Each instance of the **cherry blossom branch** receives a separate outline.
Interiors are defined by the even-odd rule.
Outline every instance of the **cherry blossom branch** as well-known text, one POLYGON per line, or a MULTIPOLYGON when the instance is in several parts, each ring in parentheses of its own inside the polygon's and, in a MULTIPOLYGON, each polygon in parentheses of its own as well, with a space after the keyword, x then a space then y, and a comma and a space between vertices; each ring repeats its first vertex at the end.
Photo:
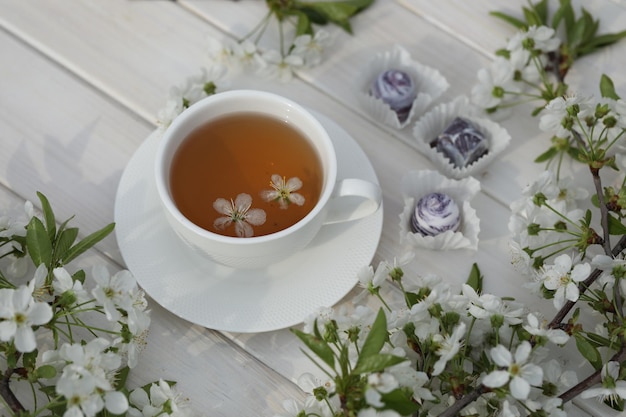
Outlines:
POLYGON ((10 379, 14 369, 8 368, 0 381, 0 395, 5 401, 14 414, 19 415, 26 410, 17 398, 13 392, 10 387, 10 379))
POLYGON ((487 388, 483 385, 479 385, 476 389, 460 399, 438 416, 441 417, 453 417, 458 416, 461 410, 471 403, 479 398, 483 393, 487 392, 487 388))
MULTIPOLYGON (((567 314, 568 314, 577 302, 567 301, 563 307, 558 312, 548 326, 550 328, 559 328, 561 323, 567 314)), ((591 286, 591 285, 600 275, 602 271, 595 268, 586 280, 585 280, 578 286, 581 293, 591 286)), ((625 234, 610 252, 611 256, 616 256, 626 249, 626 236, 625 234)))
POLYGON ((599 175, 599 168, 591 167, 590 165, 590 169, 593 179, 593 181, 597 197, 598 197, 600 213, 601 213, 601 224, 603 231, 603 248, 606 255, 611 255, 610 237, 608 220, 609 218, 609 214, 604 199, 604 193, 602 189, 601 179, 599 175))
MULTIPOLYGON (((563 401, 563 403, 573 400, 575 398, 584 391, 594 385, 601 382, 601 368, 590 375, 584 380, 579 383, 564 393, 559 396, 563 401)), ((609 361, 616 361, 621 363, 622 361, 626 360, 626 344, 624 338, 622 338, 622 344, 620 349, 609 361)))

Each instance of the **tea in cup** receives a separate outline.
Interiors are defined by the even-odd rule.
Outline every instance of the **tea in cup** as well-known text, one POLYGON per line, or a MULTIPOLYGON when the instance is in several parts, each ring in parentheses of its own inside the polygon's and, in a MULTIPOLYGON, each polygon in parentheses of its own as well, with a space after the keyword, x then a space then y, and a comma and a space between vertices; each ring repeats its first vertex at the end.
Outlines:
POLYGON ((157 190, 168 220, 175 232, 189 245, 213 261, 234 268, 262 268, 287 258, 309 244, 325 223, 354 219, 354 213, 333 212, 333 219, 328 218, 332 202, 349 196, 364 199, 371 204, 356 217, 372 214, 381 203, 381 191, 378 185, 362 179, 345 179, 337 182, 337 159, 332 141, 319 121, 308 111, 293 101, 272 93, 250 90, 235 90, 210 96, 191 106, 175 119, 163 134, 156 154, 155 171, 157 190))

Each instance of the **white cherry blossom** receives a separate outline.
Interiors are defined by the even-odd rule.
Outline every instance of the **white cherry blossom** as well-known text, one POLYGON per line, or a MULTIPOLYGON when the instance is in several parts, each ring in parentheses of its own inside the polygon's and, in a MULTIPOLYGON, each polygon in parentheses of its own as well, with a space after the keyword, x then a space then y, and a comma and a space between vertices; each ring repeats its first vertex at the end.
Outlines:
POLYGON ((277 201, 281 209, 287 209, 291 203, 301 206, 305 203, 305 198, 301 194, 294 192, 301 188, 303 184, 299 177, 292 177, 287 180, 285 177, 277 174, 272 174, 270 184, 272 190, 265 190, 261 191, 261 197, 267 202, 277 201))
POLYGON ((553 302, 555 308, 558 309, 562 307, 567 300, 574 302, 578 300, 579 294, 578 284, 586 279, 591 272, 591 265, 587 263, 580 263, 573 266, 573 261, 571 257, 565 253, 555 258, 553 264, 544 266, 541 273, 544 287, 549 290, 555 291, 553 302))
POLYGON ((52 319, 53 313, 52 309, 47 303, 35 301, 32 295, 33 293, 35 281, 32 279, 28 286, 23 285, 15 289, 7 288, 0 289, 0 340, 5 342, 14 341, 16 350, 26 353, 34 351, 37 346, 35 335, 33 327, 46 324, 52 319))
POLYGON ((625 400, 626 398, 626 381, 617 379, 619 378, 620 366, 619 362, 613 361, 609 361, 602 367, 601 374, 602 379, 601 386, 594 388, 587 389, 581 393, 580 397, 584 399, 587 398, 598 398, 602 401, 615 402, 620 399, 625 400))
POLYGON ((304 34, 299 36, 294 39, 293 44, 294 48, 293 49, 292 54, 301 56, 304 61, 304 65, 311 67, 318 65, 321 61, 321 59, 324 49, 332 43, 332 39, 329 32, 322 29, 318 29, 313 36, 309 34, 304 34))
POLYGON ((551 329, 547 327, 545 322, 540 322, 538 318, 534 314, 530 313, 527 316, 527 323, 523 326, 525 330, 529 332, 531 335, 543 337, 547 338, 550 342, 558 345, 562 345, 566 343, 569 339, 569 335, 564 331, 560 329, 551 329))
POLYGON ((541 367, 528 361, 532 348, 529 342, 523 341, 517 348, 514 355, 503 345, 498 345, 490 350, 490 354, 495 364, 502 368, 493 371, 484 377, 483 384, 488 387, 493 388, 502 387, 508 383, 511 395, 515 398, 521 400, 527 399, 530 393, 531 386, 541 386, 543 375, 543 371, 541 367))
POLYGON ((266 214, 264 210, 256 208, 251 208, 252 202, 252 198, 249 194, 243 193, 239 193, 235 199, 229 201, 223 198, 219 198, 213 202, 213 206, 216 211, 224 216, 216 219, 213 224, 216 229, 223 230, 232 224, 235 224, 235 232, 238 237, 250 237, 254 236, 254 232, 252 226, 258 226, 264 224, 266 220, 266 214))
POLYGON ((519 92, 520 88, 514 80, 514 69, 509 60, 499 56, 490 66, 479 70, 477 76, 479 82, 472 88, 471 93, 472 101, 479 106, 487 109, 496 107, 502 103, 505 99, 505 95, 511 93, 515 94, 519 92))
POLYGON ((92 274, 97 286, 92 290, 92 294, 105 310, 106 316, 109 321, 116 321, 121 318, 121 314, 118 310, 118 307, 128 312, 132 307, 132 292, 136 287, 136 281, 132 274, 126 270, 117 271, 114 275, 111 275, 105 266, 97 265, 92 268, 92 274))

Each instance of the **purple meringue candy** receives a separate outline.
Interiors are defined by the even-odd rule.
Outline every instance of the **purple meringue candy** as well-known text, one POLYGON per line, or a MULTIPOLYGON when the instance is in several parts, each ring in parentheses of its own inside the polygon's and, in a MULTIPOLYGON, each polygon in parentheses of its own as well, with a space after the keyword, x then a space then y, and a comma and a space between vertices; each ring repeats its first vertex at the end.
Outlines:
POLYGON ((400 121, 405 121, 408 117, 410 110, 417 95, 416 87, 412 79, 407 73, 400 70, 392 69, 383 72, 376 77, 370 89, 370 94, 386 103, 392 110, 396 112, 400 121))
POLYGON ((436 139, 431 142, 431 146, 441 153, 457 168, 464 168, 474 163, 488 152, 488 144, 486 139, 482 133, 468 120, 457 116, 452 122, 436 139))
POLYGON ((411 217, 411 228, 413 232, 421 234, 425 236, 435 236, 448 230, 457 231, 460 226, 460 214, 459 207, 451 197, 446 194, 437 192, 433 192, 421 198, 417 203, 413 214, 411 217))

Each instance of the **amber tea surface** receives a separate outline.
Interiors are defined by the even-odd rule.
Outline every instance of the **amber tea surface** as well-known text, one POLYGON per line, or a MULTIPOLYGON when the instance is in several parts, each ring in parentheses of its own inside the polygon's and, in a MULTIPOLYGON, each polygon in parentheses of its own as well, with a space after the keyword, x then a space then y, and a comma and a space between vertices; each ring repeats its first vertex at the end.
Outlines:
POLYGON ((302 219, 316 204, 320 196, 323 178, 321 163, 315 148, 302 133, 284 121, 265 115, 250 113, 222 117, 197 128, 183 142, 174 156, 170 174, 170 185, 174 201, 181 212, 195 224, 209 231, 229 236, 236 236, 233 224, 221 230, 214 228, 215 219, 225 216, 213 208, 214 201, 219 198, 234 201, 238 194, 247 192, 252 198, 251 208, 263 209, 266 214, 266 222, 259 226, 253 226, 254 236, 266 235, 285 229, 302 219), (272 190, 270 183, 273 174, 287 179, 297 176, 303 184, 296 192, 305 197, 302 205, 288 204, 287 208, 281 208, 277 201, 267 202, 261 197, 262 190, 272 190))

